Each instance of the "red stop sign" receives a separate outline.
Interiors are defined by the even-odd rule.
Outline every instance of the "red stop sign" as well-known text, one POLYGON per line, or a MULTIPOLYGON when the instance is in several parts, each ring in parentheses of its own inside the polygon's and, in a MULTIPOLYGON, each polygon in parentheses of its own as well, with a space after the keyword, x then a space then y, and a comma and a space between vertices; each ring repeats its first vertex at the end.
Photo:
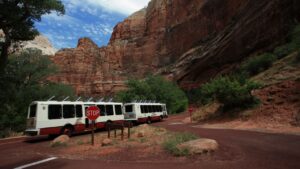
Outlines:
POLYGON ((100 109, 96 106, 92 106, 88 107, 88 108, 86 112, 86 115, 89 120, 96 120, 100 115, 100 109))

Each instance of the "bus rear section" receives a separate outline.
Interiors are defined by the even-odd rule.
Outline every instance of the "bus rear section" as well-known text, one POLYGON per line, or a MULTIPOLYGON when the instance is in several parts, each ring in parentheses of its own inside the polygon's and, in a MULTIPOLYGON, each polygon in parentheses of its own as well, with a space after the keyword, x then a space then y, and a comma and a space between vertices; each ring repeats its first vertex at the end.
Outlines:
POLYGON ((30 105, 28 109, 28 113, 27 117, 26 126, 27 129, 25 130, 25 134, 33 136, 36 135, 38 135, 38 131, 36 127, 36 121, 37 109, 38 107, 37 103, 34 103, 30 105))
POLYGON ((125 120, 127 120, 139 123, 150 123, 154 121, 160 121, 168 116, 167 110, 165 104, 157 103, 128 103, 126 104, 125 105, 125 112, 124 110, 125 116, 125 120))

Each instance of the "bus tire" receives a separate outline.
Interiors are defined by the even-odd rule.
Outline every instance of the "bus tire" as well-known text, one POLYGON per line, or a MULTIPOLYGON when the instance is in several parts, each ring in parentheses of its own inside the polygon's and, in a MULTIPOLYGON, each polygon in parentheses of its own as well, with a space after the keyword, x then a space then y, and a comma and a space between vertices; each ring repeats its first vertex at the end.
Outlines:
POLYGON ((162 121, 163 120, 163 116, 161 114, 159 121, 162 121))
POLYGON ((66 135, 70 137, 71 137, 74 131, 74 130, 73 126, 69 125, 67 125, 63 127, 61 131, 61 135, 66 135))
POLYGON ((151 124, 151 118, 149 116, 147 119, 147 124, 151 124))

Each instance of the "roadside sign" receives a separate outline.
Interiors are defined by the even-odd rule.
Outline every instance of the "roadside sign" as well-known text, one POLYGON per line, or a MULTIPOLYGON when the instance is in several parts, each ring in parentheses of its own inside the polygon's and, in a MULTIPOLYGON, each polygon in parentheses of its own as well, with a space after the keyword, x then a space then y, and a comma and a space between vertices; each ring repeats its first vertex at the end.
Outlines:
POLYGON ((100 115, 100 109, 96 106, 92 106, 88 107, 88 108, 86 112, 86 115, 89 120, 96 120, 100 115))
POLYGON ((96 106, 90 106, 86 111, 86 115, 88 119, 92 121, 92 131, 91 144, 94 145, 94 134, 95 120, 100 116, 100 112, 101 110, 96 106))

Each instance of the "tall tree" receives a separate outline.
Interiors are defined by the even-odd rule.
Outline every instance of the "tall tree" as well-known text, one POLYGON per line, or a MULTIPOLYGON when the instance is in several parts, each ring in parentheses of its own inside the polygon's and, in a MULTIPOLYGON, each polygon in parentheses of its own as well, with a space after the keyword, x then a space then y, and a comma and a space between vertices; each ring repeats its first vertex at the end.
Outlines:
POLYGON ((0 0, 0 30, 2 30, 4 34, 4 40, 0 41, 1 52, 0 61, 0 71, 1 73, 4 69, 8 60, 9 48, 13 42, 32 40, 39 34, 38 30, 34 28, 34 21, 41 21, 41 15, 52 13, 50 12, 55 11, 60 15, 64 14, 65 10, 61 0, 0 0))

